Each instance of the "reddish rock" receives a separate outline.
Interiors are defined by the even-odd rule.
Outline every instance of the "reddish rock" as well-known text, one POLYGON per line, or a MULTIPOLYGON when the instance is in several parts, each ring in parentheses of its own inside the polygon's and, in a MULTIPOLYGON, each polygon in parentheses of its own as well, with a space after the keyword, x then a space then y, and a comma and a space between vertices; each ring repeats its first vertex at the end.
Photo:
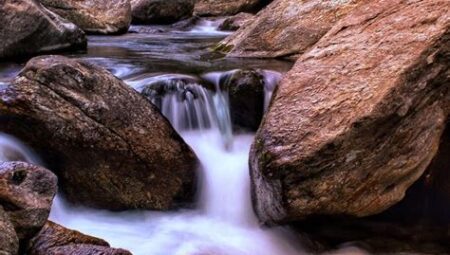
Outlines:
POLYGON ((19 246, 19 240, 12 224, 9 219, 9 217, 5 211, 3 209, 1 205, 0 206, 0 254, 5 255, 13 255, 18 254, 19 246))
POLYGON ((142 24, 160 24, 173 23, 183 19, 189 18, 193 15, 193 11, 195 2, 194 0, 173 0, 169 1, 157 0, 131 0, 133 23, 142 24))
POLYGON ((48 221, 37 235, 29 241, 27 249, 27 254, 32 255, 66 254, 81 255, 87 254, 98 255, 125 255, 132 254, 127 251, 120 249, 111 248, 107 242, 101 239, 83 234, 77 231, 68 229, 55 223, 48 221))
POLYGON ((87 45, 87 40, 84 32, 75 25, 43 7, 36 0, 0 0, 0 39, 0 58, 10 58, 54 51, 71 50, 85 49, 87 45))
POLYGON ((254 22, 255 17, 254 15, 249 13, 241 12, 241 13, 225 19, 223 22, 219 27, 220 30, 227 31, 233 31, 237 30, 242 27, 244 27, 251 23, 253 20, 254 22))
POLYGON ((56 193, 57 185, 57 179, 55 175, 47 169, 22 162, 5 162, 0 164, 0 204, 4 209, 20 240, 29 238, 40 230, 47 220, 49 214, 53 199, 56 193))
POLYGON ((228 56, 239 57, 251 57, 266 58, 287 57, 299 54, 304 52, 312 46, 340 19, 353 9, 360 4, 364 4, 367 0, 330 1, 314 0, 301 1, 295 0, 276 0, 260 12, 251 23, 242 27, 236 32, 219 43, 218 50, 228 54, 228 56))
POLYGON ((198 0, 195 6, 194 11, 195 15, 204 16, 222 16, 233 15, 237 14, 241 12, 247 12, 254 11, 263 4, 268 1, 260 0, 236 0, 232 1, 226 0, 198 0))
POLYGON ((450 41, 450 2, 445 0, 428 1, 386 0, 376 0, 355 10, 339 22, 310 50, 301 56, 291 71, 284 77, 254 142, 250 158, 253 200, 256 212, 260 219, 265 223, 293 221, 315 215, 349 215, 359 217, 380 213, 400 201, 409 187, 421 176, 436 154, 450 107, 449 85, 450 41))
POLYGON ((131 22, 131 9, 130 0, 61 0, 39 0, 42 4, 62 17, 72 22, 88 33, 99 34, 114 34, 127 32, 131 22))

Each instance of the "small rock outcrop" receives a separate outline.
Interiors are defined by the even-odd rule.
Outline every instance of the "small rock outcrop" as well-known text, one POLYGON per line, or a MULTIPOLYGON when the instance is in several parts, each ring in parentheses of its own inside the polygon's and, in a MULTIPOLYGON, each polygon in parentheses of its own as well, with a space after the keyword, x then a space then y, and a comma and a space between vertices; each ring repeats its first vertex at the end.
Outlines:
POLYGON ((225 31, 233 31, 237 30, 242 27, 244 27, 251 23, 254 19, 255 17, 254 15, 249 13, 242 12, 236 15, 225 19, 221 25, 219 27, 220 30, 225 31))
POLYGON ((253 198, 255 210, 261 221, 268 223, 288 222, 318 215, 329 216, 344 215, 362 217, 380 213, 403 199, 405 192, 424 172, 437 152, 450 108, 449 82, 450 44, 450 2, 443 0, 429 1, 377 0, 357 8, 340 21, 310 50, 301 56, 294 67, 282 80, 275 97, 252 146, 250 160, 253 198))
POLYGON ((59 56, 43 56, 31 59, 11 85, 2 89, 0 95, 1 130, 27 142, 42 158, 51 170, 55 172, 59 178, 60 188, 69 201, 88 206, 115 210, 143 208, 164 210, 192 200, 195 194, 198 160, 193 152, 155 107, 133 89, 104 69, 88 63, 59 56))
POLYGON ((195 0, 173 0, 169 1, 161 0, 131 0, 133 23, 142 24, 167 24, 174 23, 183 19, 187 19, 193 15, 194 6, 195 0))
POLYGON ((28 242, 27 247, 27 254, 32 255, 67 254, 76 255, 92 254, 93 255, 130 255, 130 252, 120 249, 111 248, 107 242, 101 239, 83 234, 77 231, 68 229, 55 223, 48 221, 37 235, 28 242))
POLYGON ((22 162, 4 162, 0 164, 0 205, 6 213, 15 230, 19 239, 26 239, 31 237, 39 231, 46 222, 49 214, 53 199, 56 193, 57 187, 57 179, 55 175, 47 169, 22 162))
POLYGON ((37 1, 31 0, 0 0, 0 39, 0 58, 8 58, 24 56, 47 52, 67 50, 74 50, 85 49, 87 45, 87 40, 84 32, 75 25, 43 7, 37 1))
POLYGON ((131 22, 131 9, 130 0, 79 0, 39 0, 42 4, 62 17, 72 22, 86 32, 93 34, 114 34, 125 33, 127 32, 131 22))
POLYGON ((195 6, 194 11, 195 15, 204 16, 224 16, 233 15, 237 14, 241 12, 247 12, 254 11, 266 1, 258 0, 237 0, 233 1, 225 0, 198 0, 195 6))
POLYGON ((264 111, 264 78, 262 74, 256 70, 252 69, 239 69, 226 74, 220 79, 220 85, 222 89, 228 91, 230 107, 231 122, 236 129, 241 129, 249 131, 256 131, 260 124, 264 111))
POLYGON ((333 1, 311 0, 304 1, 292 0, 275 0, 258 14, 253 22, 247 25, 242 27, 236 32, 219 43, 218 50, 228 54, 228 56, 237 57, 252 57, 265 58, 288 57, 302 53, 312 46, 340 19, 357 6, 368 1, 365 0, 333 1))

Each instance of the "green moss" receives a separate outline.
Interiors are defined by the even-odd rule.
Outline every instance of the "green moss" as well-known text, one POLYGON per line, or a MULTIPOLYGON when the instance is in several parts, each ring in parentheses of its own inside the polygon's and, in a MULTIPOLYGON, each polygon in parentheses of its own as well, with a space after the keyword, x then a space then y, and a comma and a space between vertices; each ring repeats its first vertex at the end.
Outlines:
POLYGON ((231 45, 218 43, 218 44, 215 45, 212 49, 212 51, 217 52, 219 52, 225 54, 229 53, 232 49, 233 49, 234 45, 231 45))

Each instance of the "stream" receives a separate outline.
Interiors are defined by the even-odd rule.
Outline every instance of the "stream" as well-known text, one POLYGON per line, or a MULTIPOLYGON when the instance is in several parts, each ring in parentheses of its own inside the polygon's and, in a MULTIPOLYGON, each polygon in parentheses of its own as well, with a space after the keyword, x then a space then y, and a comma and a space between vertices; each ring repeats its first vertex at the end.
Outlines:
MULTIPOLYGON (((303 254, 298 237, 288 229, 283 227, 271 228, 261 228, 252 210, 250 194, 250 181, 248 167, 248 155, 254 134, 233 134, 227 96, 219 87, 220 77, 242 67, 260 69, 264 75, 265 87, 265 103, 267 107, 273 90, 282 74, 291 68, 292 63, 278 60, 236 59, 225 59, 212 53, 208 49, 230 33, 217 31, 217 21, 203 20, 188 31, 177 30, 169 26, 132 26, 129 33, 121 36, 90 36, 88 53, 69 54, 70 57, 80 58, 104 67, 138 91, 142 91, 149 83, 169 84, 175 88, 161 98, 152 98, 152 102, 156 104, 198 156, 203 166, 202 178, 197 208, 180 210, 171 212, 143 211, 112 212, 76 207, 67 203, 59 195, 55 199, 51 213, 50 219, 65 226, 106 240, 114 247, 127 249, 136 255, 284 255, 303 254), (180 79, 196 81, 189 85, 195 89, 183 95, 184 100, 179 100, 180 79), (203 81, 215 85, 216 90, 207 90, 202 85, 203 81)), ((0 147, 20 151, 24 160, 41 164, 38 158, 28 149, 15 139, 3 134, 0 138, 0 147)), ((20 63, 1 63, 0 68, 0 85, 9 83, 24 65, 20 63)), ((0 154, 0 157, 8 159, 9 155, 0 154)))

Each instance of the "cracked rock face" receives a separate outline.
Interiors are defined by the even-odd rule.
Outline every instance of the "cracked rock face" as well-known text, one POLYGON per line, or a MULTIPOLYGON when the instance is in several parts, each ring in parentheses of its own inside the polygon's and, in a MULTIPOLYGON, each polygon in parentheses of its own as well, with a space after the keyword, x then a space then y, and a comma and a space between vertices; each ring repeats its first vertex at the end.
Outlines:
POLYGON ((43 7, 37 1, 31 0, 0 0, 0 35, 0 59, 26 55, 31 55, 46 52, 66 50, 70 50, 85 49, 87 45, 87 40, 84 32, 75 25, 43 7))
POLYGON ((95 255, 131 255, 128 251, 120 249, 111 248, 107 242, 101 239, 83 234, 77 231, 69 229, 55 223, 48 221, 37 235, 29 241, 27 248, 27 254, 32 255, 67 254, 78 255, 88 254, 95 255))
POLYGON ((130 0, 61 0, 40 0, 41 3, 48 8, 59 15, 74 23, 87 33, 96 34, 114 34, 125 33, 127 32, 131 22, 131 9, 130 0))
POLYGON ((19 239, 28 239, 41 229, 47 220, 49 214, 53 199, 56 193, 57 185, 57 179, 55 175, 47 169, 22 162, 5 162, 0 164, 0 205, 6 213, 15 230, 19 239))
POLYGON ((338 1, 308 0, 304 1, 292 0, 275 0, 258 14, 252 22, 243 26, 237 31, 219 43, 219 50, 223 51, 230 56, 243 57, 254 57, 265 58, 288 57, 300 54, 304 52, 316 43, 337 21, 343 17, 358 5, 368 2, 367 0, 352 0, 338 1))
POLYGON ((250 158, 252 185, 252 193, 255 209, 261 221, 268 223, 288 222, 318 215, 348 215, 362 217, 382 212, 402 199, 406 191, 422 174, 436 153, 449 111, 450 101, 449 89, 450 37, 450 2, 443 0, 430 1, 377 0, 356 9, 339 22, 310 50, 301 56, 293 68, 280 83, 278 90, 253 144, 250 158))
POLYGON ((30 145, 44 160, 59 178, 60 187, 70 201, 94 207, 116 210, 141 208, 161 210, 171 208, 178 202, 190 202, 194 195, 197 166, 198 161, 194 153, 153 105, 131 88, 104 69, 87 63, 59 56, 44 56, 31 59, 12 84, 0 91, 0 112, 2 116, 0 125, 3 132, 12 134, 30 145))

